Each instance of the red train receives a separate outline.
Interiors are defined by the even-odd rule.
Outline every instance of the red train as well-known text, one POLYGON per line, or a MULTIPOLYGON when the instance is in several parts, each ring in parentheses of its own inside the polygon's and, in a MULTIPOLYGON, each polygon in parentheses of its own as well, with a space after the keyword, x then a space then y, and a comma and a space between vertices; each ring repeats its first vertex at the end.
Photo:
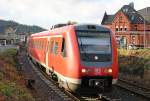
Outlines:
POLYGON ((116 84, 118 77, 118 71, 117 54, 117 50, 115 36, 109 29, 98 25, 89 25, 83 24, 85 25, 68 25, 63 27, 57 28, 51 29, 53 30, 46 31, 31 35, 28 40, 27 47, 29 57, 40 66, 43 67, 48 75, 51 75, 57 79, 60 86, 70 91, 75 91, 83 89, 87 89, 102 88, 106 89, 111 88, 112 84, 116 84))

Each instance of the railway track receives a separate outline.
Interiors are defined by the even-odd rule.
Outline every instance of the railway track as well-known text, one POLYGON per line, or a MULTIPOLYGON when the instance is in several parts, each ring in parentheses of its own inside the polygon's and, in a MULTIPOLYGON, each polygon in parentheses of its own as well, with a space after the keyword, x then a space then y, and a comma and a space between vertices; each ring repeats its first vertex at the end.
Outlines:
POLYGON ((33 68, 38 70, 34 70, 36 71, 39 70, 37 71, 41 73, 41 75, 43 75, 46 79, 44 80, 42 81, 45 82, 46 81, 47 83, 49 80, 51 82, 58 88, 57 91, 59 90, 64 93, 60 95, 65 95, 69 97, 70 98, 72 98, 67 100, 69 101, 74 101, 72 100, 77 101, 108 101, 103 99, 105 99, 102 95, 101 97, 99 96, 96 97, 94 96, 95 97, 91 96, 93 97, 89 96, 84 97, 86 96, 83 97, 82 95, 78 94, 73 94, 68 91, 64 90, 64 89, 59 87, 58 83, 54 80, 48 75, 40 68, 39 69, 37 65, 33 63, 29 60, 29 61, 32 66, 33 67, 35 67, 33 68), (47 81, 46 80, 47 78, 48 81, 47 81))
POLYGON ((72 96, 68 94, 67 94, 57 86, 58 84, 47 75, 41 70, 42 69, 36 68, 38 67, 29 60, 30 63, 36 72, 39 74, 43 81, 44 82, 51 88, 55 91, 51 93, 55 93, 59 96, 60 96, 63 101, 74 101, 72 100, 76 101, 80 101, 78 99, 73 96, 72 96))
POLYGON ((140 95, 150 100, 150 89, 148 88, 146 88, 142 86, 137 85, 133 83, 129 82, 125 80, 119 79, 117 84, 115 85, 117 86, 124 89, 128 90, 138 95, 140 95))
POLYGON ((37 65, 33 63, 28 59, 29 62, 32 67, 37 74, 41 76, 40 77, 44 83, 45 81, 46 83, 50 88, 54 89, 54 93, 57 93, 63 100, 64 101, 116 101, 118 100, 114 100, 105 95, 104 95, 100 93, 92 95, 91 94, 91 93, 84 92, 84 96, 83 94, 74 94, 67 91, 62 88, 59 87, 58 83, 54 80, 48 75, 43 71, 41 70, 43 69, 38 68, 38 67, 37 65))
MULTIPOLYGON (((50 81, 54 83, 56 86, 57 84, 57 86, 59 89, 73 99, 70 101, 74 100, 75 101, 121 101, 121 99, 119 98, 114 98, 111 96, 110 98, 108 94, 100 93, 101 92, 97 93, 94 93, 94 94, 90 92, 91 93, 87 92, 82 92, 82 94, 76 94, 70 93, 70 92, 65 90, 61 88, 59 88, 59 86, 57 82, 51 78, 43 71, 41 70, 43 69, 37 68, 42 74, 43 75, 50 81)), ((34 63, 35 67, 38 67, 35 65, 34 63)))
POLYGON ((52 79, 44 72, 34 64, 28 59, 26 54, 24 53, 26 52, 22 52, 20 57, 20 61, 19 61, 21 65, 21 67, 25 73, 26 74, 26 78, 30 80, 35 80, 35 84, 33 84, 33 87, 37 93, 43 93, 43 95, 41 96, 37 96, 35 97, 39 100, 36 101, 43 101, 44 98, 44 100, 45 101, 122 101, 120 100, 114 100, 114 98, 110 98, 107 94, 99 93, 95 95, 87 94, 86 93, 88 92, 85 92, 85 94, 73 94, 69 92, 64 90, 64 89, 58 87, 58 83, 56 82, 52 79), (43 98, 41 98, 42 96, 43 98), (41 90, 42 89, 44 90, 41 90))
MULTIPOLYGON (((45 73, 30 61, 28 59, 25 53, 26 52, 22 52, 22 54, 20 64, 22 65, 22 69, 23 69, 27 76, 27 79, 35 80, 35 84, 33 84, 33 86, 38 93, 43 93, 42 98, 43 96, 43 99, 40 98, 41 96, 39 97, 37 101, 43 101, 43 100, 45 98, 47 97, 47 99, 45 100, 44 101, 118 101, 122 101, 122 98, 117 96, 119 98, 115 98, 114 95, 116 95, 117 89, 116 90, 115 94, 110 94, 101 93, 101 92, 95 95, 85 94, 73 94, 69 92, 64 90, 64 89, 58 87, 58 83, 56 82, 52 79, 45 73), (40 90, 40 89, 44 89, 45 90, 40 90), (111 95, 113 96, 110 96, 111 95)), ((122 86, 123 84, 125 89, 126 88, 128 88, 124 85, 127 83, 124 82, 125 84, 119 82, 117 85, 121 84, 120 85, 122 86)), ((36 97, 38 97, 37 95, 36 97)))

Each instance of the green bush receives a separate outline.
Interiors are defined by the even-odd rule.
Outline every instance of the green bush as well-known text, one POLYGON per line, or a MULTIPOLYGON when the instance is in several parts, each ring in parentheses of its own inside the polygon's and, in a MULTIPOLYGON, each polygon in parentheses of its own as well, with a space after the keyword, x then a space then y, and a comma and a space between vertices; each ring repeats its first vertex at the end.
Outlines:
POLYGON ((0 71, 0 80, 2 80, 4 76, 3 72, 0 71))
POLYGON ((13 93, 12 93, 14 89, 15 88, 10 85, 11 84, 0 83, 0 93, 1 91, 3 95, 4 93, 4 95, 9 97, 12 96, 13 93))
POLYGON ((0 53, 0 59, 6 61, 6 62, 11 64, 15 66, 16 66, 17 58, 17 54, 16 56, 17 52, 17 49, 13 48, 12 48, 5 50, 5 51, 0 53))
POLYGON ((150 69, 150 51, 149 49, 145 49, 131 50, 126 50, 120 49, 122 50, 118 50, 119 56, 119 66, 120 72, 122 72, 127 71, 125 72, 135 71, 139 70, 140 71, 144 69, 150 69), (139 69, 137 68, 141 68, 141 70, 139 69))
POLYGON ((30 94, 24 87, 17 86, 16 83, 4 83, 0 82, 0 93, 1 93, 6 96, 9 97, 14 98, 18 101, 35 101, 35 100, 30 94))

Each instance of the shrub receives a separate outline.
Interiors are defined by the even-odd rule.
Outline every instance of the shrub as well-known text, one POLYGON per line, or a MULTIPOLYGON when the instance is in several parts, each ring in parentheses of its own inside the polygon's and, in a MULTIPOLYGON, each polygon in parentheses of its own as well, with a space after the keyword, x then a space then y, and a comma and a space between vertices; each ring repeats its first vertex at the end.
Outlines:
POLYGON ((16 62, 17 58, 16 53, 17 55, 17 50, 15 48, 11 48, 4 51, 5 52, 0 53, 0 59, 1 59, 7 62, 8 63, 12 64, 12 65, 16 66, 16 62))
POLYGON ((4 94, 6 96, 10 97, 11 96, 14 89, 11 85, 3 83, 0 83, 0 93, 1 91, 3 95, 4 94))
POLYGON ((0 71, 0 80, 2 80, 4 75, 3 72, 0 71))
POLYGON ((16 100, 19 101, 36 101, 34 99, 28 91, 23 87, 16 85, 16 83, 8 83, 10 82, 4 83, 0 82, 0 92, 4 95, 11 98, 16 100))

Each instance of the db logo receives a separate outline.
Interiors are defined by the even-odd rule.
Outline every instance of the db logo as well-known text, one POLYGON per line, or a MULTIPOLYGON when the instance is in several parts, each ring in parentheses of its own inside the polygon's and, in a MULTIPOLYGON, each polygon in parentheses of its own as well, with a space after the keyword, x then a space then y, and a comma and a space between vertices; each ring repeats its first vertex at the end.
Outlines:
POLYGON ((95 69, 95 74, 97 75, 101 73, 101 70, 99 69, 95 69))

